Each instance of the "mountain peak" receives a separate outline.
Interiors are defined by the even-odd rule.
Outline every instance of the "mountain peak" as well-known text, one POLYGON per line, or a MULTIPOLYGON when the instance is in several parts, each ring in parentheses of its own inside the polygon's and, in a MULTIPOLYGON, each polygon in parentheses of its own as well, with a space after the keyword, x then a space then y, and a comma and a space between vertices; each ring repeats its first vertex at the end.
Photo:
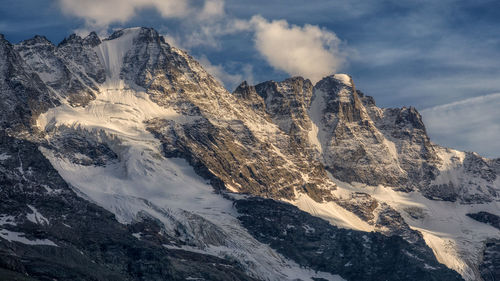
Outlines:
POLYGON ((109 36, 106 40, 113 40, 119 38, 123 36, 132 36, 135 38, 139 38, 140 41, 144 41, 151 42, 160 40, 160 36, 156 30, 152 28, 146 27, 130 27, 132 28, 127 28, 116 31, 109 36))
POLYGON ((118 30, 113 32, 108 38, 104 39, 104 41, 108 41, 112 40, 125 36, 125 35, 136 34, 140 31, 141 28, 139 27, 134 27, 132 28, 127 28, 118 30))
MULTIPOLYGON (((234 259, 252 274, 262 279, 282 280, 281 261, 273 261, 278 255, 265 247, 298 250, 281 252, 284 256, 298 261, 321 260, 321 268, 315 263, 301 265, 334 273, 371 274, 370 264, 384 272, 390 272, 395 264, 371 258, 379 255, 370 249, 384 247, 392 260, 405 261, 397 275, 387 280, 458 280, 435 275, 438 268, 451 272, 438 264, 426 241, 437 241, 429 245, 436 253, 453 246, 444 263, 474 281, 481 263, 480 256, 486 238, 499 236, 488 225, 470 224, 464 216, 472 203, 477 211, 494 211, 499 195, 500 161, 490 162, 472 153, 464 153, 443 148, 430 142, 416 108, 378 108, 372 98, 355 89, 352 77, 346 74, 332 74, 313 85, 310 80, 297 76, 281 81, 268 81, 253 86, 244 81, 230 94, 191 57, 179 49, 169 47, 155 29, 142 27, 120 29, 101 41, 94 31, 84 38, 71 34, 56 49, 45 37, 37 36, 14 47, 4 39, 0 43, 0 76, 1 99, 0 125, 30 134, 31 127, 42 134, 30 150, 16 151, 8 147, 12 141, 0 142, 0 178, 8 178, 14 173, 18 181, 8 185, 15 189, 0 193, 0 201, 6 200, 30 179, 37 189, 52 178, 41 181, 37 173, 46 175, 49 164, 39 164, 44 168, 36 173, 31 164, 32 151, 48 158, 68 185, 116 216, 107 216, 131 226, 129 238, 133 241, 149 239, 149 233, 135 224, 147 216, 162 223, 153 229, 161 249, 165 248, 163 240, 175 236, 171 246, 189 245, 203 251, 227 246, 228 252, 217 252, 220 257, 234 259), (336 226, 355 229, 349 233, 309 217, 290 223, 290 212, 296 217, 302 211, 278 206, 279 201, 260 201, 232 204, 231 198, 244 198, 223 189, 288 202, 329 221, 336 226), (414 272, 426 272, 437 278, 426 279, 414 272), (260 212, 274 214, 264 220, 260 212), (410 252, 402 248, 403 243, 415 250, 410 252), (382 235, 399 237, 399 243, 382 235), (343 251, 344 242, 353 247, 343 251), (209 181, 217 192, 206 187, 209 181), (254 265, 246 266, 248 260, 256 261, 254 265), (449 204, 438 201, 453 201, 457 204, 449 204), (317 251, 309 247, 313 241, 317 251), (308 254, 297 257, 296 252, 308 254)), ((34 205, 53 222, 39 228, 59 234, 66 214, 49 215, 59 211, 38 200, 27 202, 22 193, 15 209, 25 208, 28 213, 11 212, 12 220, 19 219, 16 231, 34 231, 33 224, 22 222, 35 215, 34 205)), ((79 234, 80 212, 73 212, 74 222, 65 220, 79 234)), ((46 238, 64 246, 67 241, 56 234, 46 238)), ((61 185, 55 182, 46 192, 53 199, 60 195, 50 191, 61 185)), ((97 227, 109 236, 121 238, 125 236, 97 227)), ((378 276, 357 276, 351 280, 370 280, 378 276)), ((0 224, 6 220, 1 212, 0 224)), ((98 252, 84 256, 94 257, 98 252)), ((210 280, 228 280, 214 277, 210 280)))
POLYGON ((100 44, 102 42, 96 33, 96 32, 92 31, 88 36, 83 39, 83 43, 86 45, 93 47, 94 47, 100 44))
POLYGON ((233 95, 246 99, 248 99, 258 94, 256 92, 255 90, 255 87, 248 84, 247 81, 244 81, 234 90, 233 95))
POLYGON ((422 120, 422 118, 420 114, 415 107, 411 106, 409 107, 403 107, 398 115, 396 120, 396 124, 404 124, 408 123, 412 125, 412 127, 416 129, 420 129, 425 131, 425 126, 422 120))
POLYGON ((44 36, 36 35, 33 38, 25 40, 18 44, 23 45, 48 45, 53 46, 53 43, 44 36))
POLYGON ((96 33, 96 32, 92 31, 84 38, 83 38, 76 34, 72 34, 59 43, 58 46, 59 47, 69 44, 82 44, 87 46, 94 47, 100 44, 102 42, 96 33))
POLYGON ((236 93, 240 93, 240 92, 245 90, 249 88, 250 87, 251 87, 246 80, 242 82, 241 81, 240 85, 237 86, 233 93, 233 94, 236 93))
POLYGON ((344 74, 335 74, 334 73, 333 78, 348 86, 351 86, 351 88, 353 84, 352 81, 352 77, 350 75, 344 74))
POLYGON ((82 42, 82 38, 76 34, 74 33, 62 40, 58 45, 58 47, 68 44, 76 43, 80 43, 82 42))
POLYGON ((333 74, 328 76, 327 76, 320 80, 316 85, 318 85, 318 86, 325 83, 331 83, 342 84, 349 87, 352 87, 353 85, 352 77, 350 75, 346 74, 333 74))

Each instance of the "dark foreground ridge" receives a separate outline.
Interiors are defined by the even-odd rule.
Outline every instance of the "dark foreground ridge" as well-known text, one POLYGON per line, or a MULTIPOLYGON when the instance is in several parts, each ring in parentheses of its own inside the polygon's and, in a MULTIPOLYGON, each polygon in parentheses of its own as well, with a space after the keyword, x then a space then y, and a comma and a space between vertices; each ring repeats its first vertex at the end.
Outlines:
POLYGON ((469 281, 500 279, 500 243, 495 236, 500 214, 490 207, 500 201, 500 159, 486 159, 472 152, 461 152, 432 143, 416 108, 383 108, 376 106, 375 100, 356 89, 353 79, 345 74, 330 75, 315 84, 303 77, 293 77, 280 82, 268 81, 253 86, 243 82, 233 93, 229 92, 187 53, 168 44, 153 28, 131 28, 118 31, 102 41, 94 32, 83 38, 73 34, 57 45, 40 35, 15 45, 0 37, 0 280, 215 280, 307 280, 338 273, 347 281, 372 280, 461 280, 458 274, 438 262, 424 240, 423 231, 436 238, 438 245, 429 244, 436 251, 451 244, 451 258, 442 260, 469 281), (279 200, 289 201, 314 214, 333 210, 328 220, 341 225, 360 223, 372 233, 341 229, 279 200), (414 198, 419 202, 394 202, 383 196, 377 196, 377 191, 414 198), (434 206, 441 206, 457 216, 451 219, 434 206), (240 198, 233 205, 223 196, 240 198), (463 210, 477 210, 468 218, 463 210), (244 199, 243 193, 256 198, 244 199))
POLYGON ((212 256, 180 250, 168 250, 162 244, 177 240, 173 237, 158 234, 158 230, 145 238, 146 242, 133 236, 133 232, 147 233, 148 229, 160 228, 146 217, 143 221, 128 225, 118 223, 113 214, 81 198, 70 189, 50 163, 40 152, 35 144, 0 134, 0 154, 12 156, 8 159, 0 162, 0 213, 2 218, 11 217, 15 224, 3 224, 0 230, 0 280, 187 280, 191 278, 198 280, 255 280, 244 273, 237 263, 212 256), (10 242, 4 238, 16 233, 27 239, 27 243, 10 242), (35 216, 38 223, 29 220, 28 216, 33 213, 32 207, 43 215, 47 220, 35 216), (30 243, 43 245, 27 245, 30 243))
POLYGON ((338 274, 347 280, 413 280, 417 281, 426 280, 463 280, 458 274, 437 262, 430 248, 413 245, 398 236, 386 236, 373 232, 369 233, 344 229, 333 226, 324 220, 301 211, 296 207, 286 203, 281 203, 270 199, 252 198, 235 201, 235 207, 241 215, 239 218, 243 225, 261 242, 269 244, 280 253, 304 266, 309 267, 315 270, 338 274))

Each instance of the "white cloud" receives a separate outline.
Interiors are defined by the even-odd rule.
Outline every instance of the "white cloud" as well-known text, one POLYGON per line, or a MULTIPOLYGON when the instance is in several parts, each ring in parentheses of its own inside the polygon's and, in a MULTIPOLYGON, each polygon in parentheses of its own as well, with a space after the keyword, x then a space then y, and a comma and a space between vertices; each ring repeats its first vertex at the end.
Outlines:
POLYGON ((161 35, 167 43, 174 47, 185 50, 185 49, 181 43, 181 41, 178 37, 174 36, 171 35, 167 33, 166 33, 161 34, 161 35))
POLYGON ((341 42, 334 33, 320 27, 307 24, 302 27, 288 24, 286 20, 268 21, 260 16, 253 16, 250 21, 232 18, 220 20, 209 25, 202 25, 195 28, 181 39, 182 45, 189 48, 199 46, 208 46, 214 48, 220 48, 220 40, 222 36, 244 32, 254 34, 254 40, 256 49, 272 67, 284 71, 293 76, 299 75, 316 82, 325 76, 336 73, 345 61, 346 53, 339 50, 341 42))
POLYGON ((82 18, 86 21, 86 25, 93 28, 105 28, 112 23, 124 23, 134 17, 138 11, 145 9, 154 9, 159 12, 162 17, 167 18, 181 18, 189 16, 200 19, 205 19, 216 16, 221 16, 224 12, 224 4, 223 0, 205 0, 203 7, 197 7, 188 0, 59 0, 59 5, 62 11, 67 15, 74 16, 82 18))
POLYGON ((235 34, 239 32, 245 32, 252 31, 253 27, 249 21, 232 18, 223 18, 218 20, 208 23, 197 24, 189 26, 189 32, 184 33, 182 37, 182 45, 188 47, 188 48, 202 46, 206 46, 217 49, 221 47, 221 37, 227 35, 235 34))
POLYGON ((255 16, 250 20, 255 29, 255 40, 256 48, 273 67, 284 71, 291 75, 299 75, 310 79, 315 83, 325 76, 335 73, 345 61, 345 54, 341 53, 339 49, 340 41, 334 33, 320 27, 307 24, 302 27, 294 25, 289 25, 287 21, 283 20, 268 21, 260 16, 255 16))
POLYGON ((486 157, 500 157, 500 110, 500 93, 471 98, 456 102, 421 110, 428 132, 434 142, 447 146, 468 151, 474 151, 486 157))
MULTIPOLYGON (((307 24, 303 26, 290 25, 286 20, 269 21, 260 16, 254 16, 249 20, 235 18, 227 16, 224 11, 224 0, 58 0, 60 8, 66 15, 75 16, 85 20, 86 25, 76 32, 80 34, 86 33, 90 30, 95 30, 101 35, 105 35, 110 24, 117 23, 125 24, 144 9, 154 9, 164 18, 173 18, 186 19, 179 22, 179 31, 165 35, 168 41, 183 48, 190 48, 204 46, 215 48, 221 48, 221 40, 224 36, 242 33, 254 35, 255 46, 258 51, 272 67, 286 72, 291 75, 299 75, 310 79, 315 82, 328 75, 335 73, 345 60, 345 54, 340 52, 339 47, 340 41, 334 33, 320 27, 307 24)), ((205 62, 205 66, 229 88, 233 87, 237 80, 250 77, 249 66, 241 67, 241 74, 234 74, 226 72, 221 65, 213 65, 205 62)))
POLYGON ((208 60, 206 56, 202 56, 198 60, 205 70, 218 80, 220 82, 230 91, 234 90, 239 84, 245 80, 252 85, 254 83, 253 74, 253 69, 251 65, 245 64, 241 69, 240 73, 230 73, 226 71, 222 65, 214 65, 208 60))
POLYGON ((218 17, 224 15, 224 0, 206 0, 204 4, 203 10, 201 11, 200 18, 203 19, 209 19, 218 17))

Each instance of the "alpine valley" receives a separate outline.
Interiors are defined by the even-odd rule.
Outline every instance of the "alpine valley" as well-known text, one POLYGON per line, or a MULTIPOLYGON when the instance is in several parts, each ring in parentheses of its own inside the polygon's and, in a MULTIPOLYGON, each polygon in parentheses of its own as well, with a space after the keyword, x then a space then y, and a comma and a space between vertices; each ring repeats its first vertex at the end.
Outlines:
POLYGON ((500 280, 500 159, 486 159, 473 152, 463 152, 436 145, 429 139, 421 117, 415 108, 378 108, 373 98, 357 90, 350 76, 343 74, 327 76, 315 84, 302 77, 293 77, 280 82, 268 81, 253 86, 244 81, 231 94, 185 52, 168 44, 155 30, 148 28, 129 28, 114 32, 109 38, 101 39, 94 32, 83 38, 72 34, 56 46, 41 35, 14 45, 0 35, 0 280, 420 280, 500 280))

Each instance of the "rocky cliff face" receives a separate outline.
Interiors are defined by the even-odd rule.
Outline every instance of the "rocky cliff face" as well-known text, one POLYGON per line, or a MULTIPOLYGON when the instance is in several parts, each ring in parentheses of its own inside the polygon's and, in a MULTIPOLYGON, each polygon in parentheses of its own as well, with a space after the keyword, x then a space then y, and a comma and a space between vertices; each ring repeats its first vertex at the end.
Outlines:
POLYGON ((84 40, 75 35, 68 38, 56 47, 44 37, 36 36, 32 39, 26 40, 15 46, 16 51, 20 54, 23 59, 48 87, 55 92, 53 95, 59 99, 64 99, 73 106, 84 106, 91 100, 95 99, 95 93, 97 89, 95 82, 102 83, 105 79, 103 68, 96 55, 92 50, 92 38, 96 34, 92 34, 84 40), (55 93, 60 94, 61 96, 57 97, 55 93))
POLYGON ((317 270, 338 273, 349 280, 462 280, 458 274, 447 270, 435 260, 433 253, 429 248, 421 247, 414 243, 409 243, 396 235, 387 236, 374 232, 369 233, 337 228, 320 219, 303 212, 293 206, 266 199, 253 198, 244 200, 237 200, 234 205, 241 215, 239 220, 260 240, 271 245, 284 255, 298 261, 301 265, 310 267, 317 270), (366 266, 365 270, 358 269, 366 266), (432 271, 425 270, 433 267, 432 271), (400 251, 406 255, 399 255, 400 251))
POLYGON ((20 54, 14 50, 14 46, 1 36, 0 39, 0 55, 2 59, 0 62, 1 116, 1 129, 11 132, 21 134, 25 132, 32 132, 32 126, 35 125, 36 119, 40 113, 45 112, 49 107, 58 105, 57 100, 51 97, 50 92, 48 88, 36 73, 29 71, 29 67, 22 58, 20 54))
POLYGON ((126 280, 184 280, 189 277, 210 280, 372 280, 384 272, 398 272, 383 276, 388 280, 412 279, 419 280, 460 280, 455 271, 468 280, 480 280, 486 271, 499 272, 498 263, 492 262, 496 249, 492 239, 500 234, 498 229, 472 219, 467 214, 483 212, 498 216, 500 161, 441 147, 430 142, 420 115, 414 108, 386 109, 377 107, 373 98, 356 89, 350 76, 342 74, 330 75, 314 85, 307 79, 296 77, 280 82, 269 81, 253 86, 245 82, 230 94, 188 54, 170 45, 152 28, 132 28, 118 31, 102 40, 94 32, 84 38, 72 34, 56 46, 40 35, 15 45, 0 37, 1 128, 4 135, 0 157, 3 195, 12 208, 4 208, 0 216, 3 258, 0 269, 13 276, 26 273, 33 278, 90 279, 105 276, 126 280), (44 265, 55 259, 57 267, 46 271, 32 260, 42 260, 44 265), (398 271, 393 271, 391 260, 398 260, 398 271), (66 264, 62 253, 66 248, 69 252, 66 264))
POLYGON ((187 280, 191 278, 200 278, 210 280, 252 280, 237 263, 212 256, 172 249, 167 249, 161 244, 172 244, 177 238, 170 237, 159 229, 152 234, 162 238, 161 242, 156 242, 146 230, 156 227, 155 223, 146 216, 133 224, 123 225, 117 222, 113 214, 79 197, 65 182, 33 143, 1 135, 0 149, 2 157, 0 164, 0 198, 2 202, 0 209, 0 280, 45 280, 49 279, 72 280, 187 280), (142 239, 134 238, 134 234, 140 233, 142 239))

